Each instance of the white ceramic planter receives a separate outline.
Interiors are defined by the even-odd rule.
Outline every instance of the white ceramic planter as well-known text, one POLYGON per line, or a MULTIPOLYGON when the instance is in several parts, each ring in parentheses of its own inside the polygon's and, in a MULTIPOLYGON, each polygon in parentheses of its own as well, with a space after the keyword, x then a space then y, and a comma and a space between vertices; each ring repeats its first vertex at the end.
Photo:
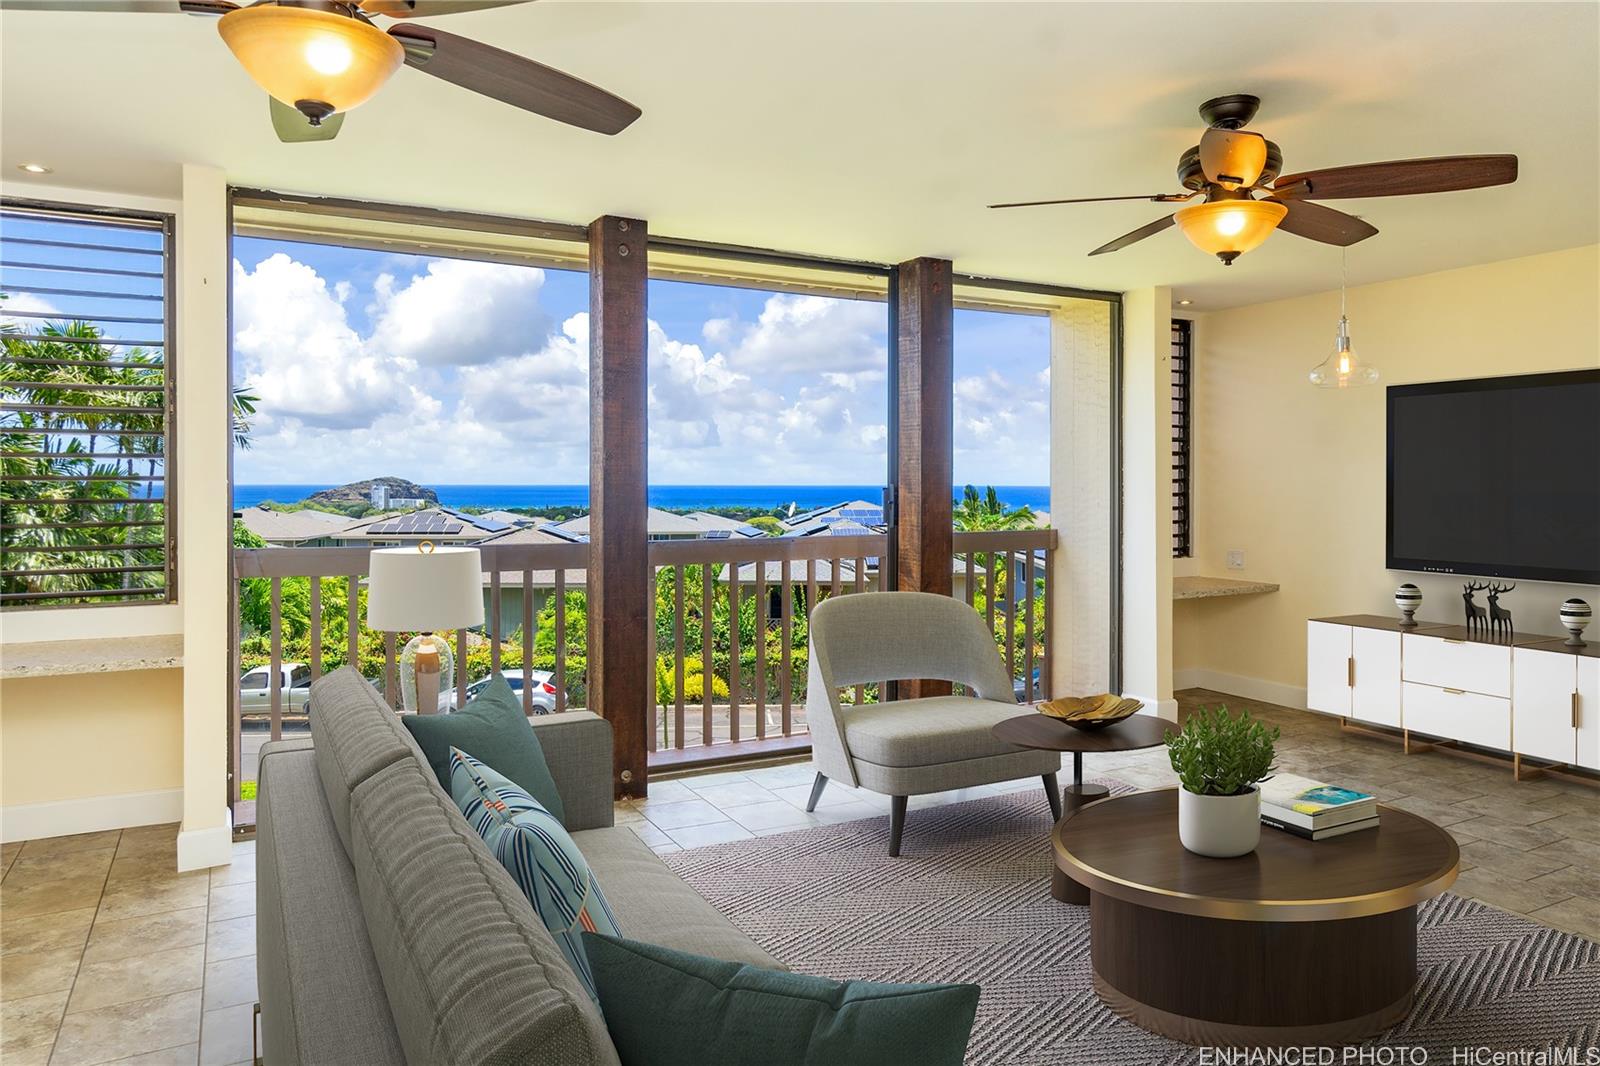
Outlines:
POLYGON ((1248 854, 1257 847, 1260 837, 1260 792, 1254 786, 1246 793, 1234 796, 1213 796, 1196 794, 1179 787, 1179 834, 1181 843, 1189 851, 1210 857, 1227 858, 1248 854))

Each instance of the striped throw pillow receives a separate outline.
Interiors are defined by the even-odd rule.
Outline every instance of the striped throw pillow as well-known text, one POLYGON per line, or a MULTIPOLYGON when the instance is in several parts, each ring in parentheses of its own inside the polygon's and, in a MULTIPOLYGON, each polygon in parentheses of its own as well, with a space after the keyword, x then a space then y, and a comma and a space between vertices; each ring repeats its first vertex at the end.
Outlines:
POLYGON ((592 998, 599 1000, 581 936, 586 931, 619 936, 616 920, 585 859, 558 818, 516 784, 458 748, 450 748, 451 795, 459 809, 524 892, 592 998))

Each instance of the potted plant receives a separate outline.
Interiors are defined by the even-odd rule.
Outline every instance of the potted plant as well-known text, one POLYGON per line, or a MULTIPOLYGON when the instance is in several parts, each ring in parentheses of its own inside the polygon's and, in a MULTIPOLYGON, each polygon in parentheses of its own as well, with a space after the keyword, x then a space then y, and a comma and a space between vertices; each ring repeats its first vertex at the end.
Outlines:
POLYGON ((1268 727, 1245 712, 1235 719, 1224 706, 1191 714, 1179 732, 1166 732, 1170 763, 1182 782, 1179 794, 1179 836, 1184 848, 1201 855, 1223 858, 1247 854, 1255 849, 1260 839, 1260 794, 1256 784, 1268 778, 1273 770, 1274 748, 1280 730, 1268 727))

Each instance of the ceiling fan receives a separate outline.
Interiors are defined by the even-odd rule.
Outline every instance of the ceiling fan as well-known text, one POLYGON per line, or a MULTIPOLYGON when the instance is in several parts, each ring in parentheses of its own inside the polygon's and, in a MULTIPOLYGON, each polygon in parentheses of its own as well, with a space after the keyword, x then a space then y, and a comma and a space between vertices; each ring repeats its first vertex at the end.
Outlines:
POLYGON ((250 4, 227 0, 81 0, 66 6, 58 0, 0 0, 0 9, 111 12, 174 13, 217 17, 221 38, 254 81, 269 94, 272 123, 280 139, 289 143, 333 139, 347 111, 371 98, 402 64, 472 91, 554 120, 609 135, 617 134, 642 115, 638 107, 587 82, 521 56, 431 27, 402 21, 383 30, 373 23, 376 16, 407 20, 525 3, 529 0, 257 0, 250 4))
POLYGON ((1240 255, 1259 246, 1276 229, 1326 244, 1348 246, 1375 235, 1378 229, 1359 218, 1309 201, 1316 200, 1435 193, 1501 185, 1516 181, 1518 163, 1516 155, 1474 155, 1388 161, 1280 175, 1282 156, 1278 145, 1244 128, 1255 115, 1261 101, 1255 95, 1235 94, 1207 100, 1198 110, 1207 125, 1199 144, 1182 153, 1176 173, 1185 193, 1036 201, 988 205, 1003 208, 1130 200, 1178 204, 1204 198, 1092 250, 1091 256, 1119 250, 1176 225, 1193 244, 1229 265, 1240 255))

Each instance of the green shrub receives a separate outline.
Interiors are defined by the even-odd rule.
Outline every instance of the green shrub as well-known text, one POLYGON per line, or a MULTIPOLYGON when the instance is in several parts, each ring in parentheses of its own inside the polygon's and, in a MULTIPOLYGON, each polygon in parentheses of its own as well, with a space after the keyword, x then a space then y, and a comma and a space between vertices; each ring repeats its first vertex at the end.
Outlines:
POLYGON ((1171 764, 1185 790, 1198 795, 1230 796, 1244 794, 1255 784, 1268 778, 1274 769, 1274 746, 1280 732, 1277 727, 1268 728, 1245 711, 1235 719, 1224 705, 1208 710, 1202 709, 1189 717, 1179 732, 1167 731, 1166 740, 1171 764))

